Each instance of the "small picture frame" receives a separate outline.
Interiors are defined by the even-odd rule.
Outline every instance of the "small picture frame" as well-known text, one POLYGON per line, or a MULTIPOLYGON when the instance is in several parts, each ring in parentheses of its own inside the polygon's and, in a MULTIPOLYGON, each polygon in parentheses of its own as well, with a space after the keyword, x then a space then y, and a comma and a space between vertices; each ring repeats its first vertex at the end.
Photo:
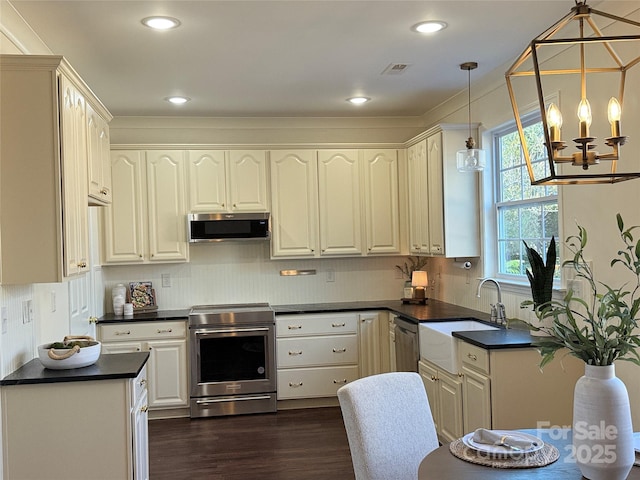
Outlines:
POLYGON ((155 291, 152 286, 152 282, 148 281, 141 282, 130 282, 128 291, 127 292, 127 302, 133 304, 134 314, 137 312, 142 312, 153 311, 158 309, 156 302, 155 291))

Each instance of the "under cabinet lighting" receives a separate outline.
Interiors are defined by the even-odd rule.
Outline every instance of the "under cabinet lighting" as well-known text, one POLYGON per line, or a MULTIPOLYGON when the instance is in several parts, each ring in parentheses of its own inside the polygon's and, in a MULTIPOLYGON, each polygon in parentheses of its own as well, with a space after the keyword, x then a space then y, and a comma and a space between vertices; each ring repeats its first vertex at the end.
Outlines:
POLYGON ((293 269, 289 269, 291 270, 281 270, 280 273, 281 276, 291 276, 310 275, 316 275, 316 270, 314 269, 302 270, 293 269))

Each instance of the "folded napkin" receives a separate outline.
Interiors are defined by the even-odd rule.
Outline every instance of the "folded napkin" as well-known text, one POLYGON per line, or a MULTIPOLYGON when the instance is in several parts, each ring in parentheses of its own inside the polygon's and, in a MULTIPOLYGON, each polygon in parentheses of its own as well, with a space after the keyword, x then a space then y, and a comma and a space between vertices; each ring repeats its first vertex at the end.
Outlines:
POLYGON ((516 432, 512 434, 507 434, 503 431, 494 431, 482 428, 478 428, 473 435, 473 441, 477 443, 493 445, 503 445, 509 447, 514 447, 520 449, 526 450, 538 445, 537 443, 526 439, 525 437, 519 436, 516 432))

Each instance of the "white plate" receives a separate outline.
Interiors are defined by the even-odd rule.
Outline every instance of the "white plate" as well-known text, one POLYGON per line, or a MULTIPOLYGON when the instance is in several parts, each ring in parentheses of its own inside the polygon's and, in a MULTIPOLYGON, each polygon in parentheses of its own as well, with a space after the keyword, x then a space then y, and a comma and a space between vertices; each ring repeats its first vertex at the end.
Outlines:
POLYGON ((636 452, 640 453, 640 432, 634 432, 633 435, 634 448, 636 452))
POLYGON ((505 435, 525 441, 528 441, 537 444, 529 448, 520 450, 515 450, 509 447, 480 443, 473 441, 474 432, 469 433, 462 438, 463 444, 474 450, 492 455, 517 455, 534 452, 539 450, 544 446, 544 442, 540 438, 523 432, 504 430, 495 430, 495 432, 501 435, 505 435))

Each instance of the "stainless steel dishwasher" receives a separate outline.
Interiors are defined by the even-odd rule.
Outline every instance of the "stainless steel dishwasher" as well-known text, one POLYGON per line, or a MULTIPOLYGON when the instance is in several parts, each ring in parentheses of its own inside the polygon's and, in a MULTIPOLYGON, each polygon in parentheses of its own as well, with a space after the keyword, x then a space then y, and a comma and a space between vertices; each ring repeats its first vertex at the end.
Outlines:
POLYGON ((419 353, 418 324, 399 317, 394 320, 395 326, 395 341, 396 363, 396 370, 401 371, 418 372, 418 367, 419 353))

